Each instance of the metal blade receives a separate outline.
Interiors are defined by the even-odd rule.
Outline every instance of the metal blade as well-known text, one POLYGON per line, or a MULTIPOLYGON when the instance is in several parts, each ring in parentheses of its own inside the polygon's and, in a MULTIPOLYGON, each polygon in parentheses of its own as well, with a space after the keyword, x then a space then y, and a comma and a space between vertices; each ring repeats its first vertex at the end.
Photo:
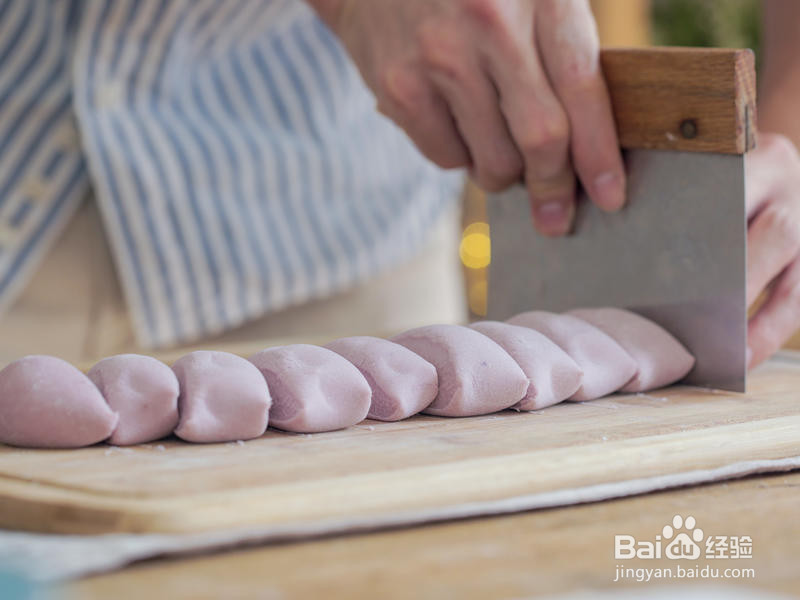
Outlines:
POLYGON ((532 230, 528 198, 522 185, 488 199, 492 254, 489 275, 488 318, 503 320, 522 311, 539 309, 559 312, 582 306, 615 306, 629 308, 657 322, 678 338, 698 359, 686 382, 744 392, 746 375, 746 224, 743 156, 634 149, 628 153, 628 205, 616 215, 602 212, 584 198, 579 200, 574 234, 563 238, 547 238, 532 230))

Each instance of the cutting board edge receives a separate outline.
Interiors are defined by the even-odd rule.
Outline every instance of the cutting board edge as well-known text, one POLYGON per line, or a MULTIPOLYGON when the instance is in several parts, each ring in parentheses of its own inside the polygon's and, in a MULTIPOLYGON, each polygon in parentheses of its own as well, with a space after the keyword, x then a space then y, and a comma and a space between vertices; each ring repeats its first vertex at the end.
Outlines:
MULTIPOLYGON (((380 488, 377 498, 390 496, 392 481, 404 472, 408 479, 435 485, 441 465, 430 465, 386 473, 374 473, 272 486, 268 485, 227 492, 215 492, 162 499, 131 500, 45 484, 36 484, 0 476, 0 526, 47 533, 186 533, 258 526, 287 527, 293 522, 302 523, 302 519, 269 520, 266 515, 278 515, 274 505, 269 513, 269 504, 282 496, 290 498, 319 498, 326 488, 346 490, 340 499, 330 498, 326 505, 340 501, 358 503, 359 497, 346 497, 351 489, 369 490, 370 486, 380 488), (231 512, 231 507, 257 508, 244 519, 240 511, 231 512), (184 507, 193 502, 192 511, 186 511, 184 507)), ((650 464, 658 452, 670 458, 660 463, 667 466, 654 477, 670 477, 697 470, 678 470, 681 457, 674 453, 676 447, 682 447, 685 453, 704 450, 703 460, 711 460, 715 452, 727 452, 733 463, 749 460, 784 460, 795 456, 800 430, 800 415, 720 426, 714 430, 698 430, 591 444, 584 447, 588 451, 582 455, 599 462, 616 452, 635 462, 639 470, 637 477, 595 482, 591 485, 619 485, 655 472, 650 464), (758 439, 766 431, 773 432, 772 447, 755 451, 747 443, 748 437, 758 439), (709 444, 709 439, 736 439, 736 448, 725 448, 716 442, 709 444)), ((464 481, 477 481, 489 468, 503 470, 506 481, 501 488, 493 487, 492 493, 503 490, 501 497, 482 497, 479 488, 473 486, 470 497, 479 502, 507 502, 516 497, 553 493, 568 489, 581 489, 579 472, 573 473, 572 481, 558 480, 552 489, 533 489, 535 478, 519 481, 537 460, 561 458, 562 463, 554 462, 553 471, 569 473, 562 460, 572 458, 567 447, 555 450, 517 453, 486 459, 471 459, 458 465, 461 485, 453 487, 461 493, 466 489, 464 481)), ((364 506, 363 514, 389 515, 406 510, 418 495, 406 488, 406 507, 379 503, 364 506)), ((329 514, 310 518, 308 522, 347 519, 347 515, 329 514)), ((729 463, 721 459, 704 464, 699 458, 696 466, 704 465, 706 470, 721 468, 729 463)), ((459 499, 451 498, 437 508, 459 505, 459 499)))

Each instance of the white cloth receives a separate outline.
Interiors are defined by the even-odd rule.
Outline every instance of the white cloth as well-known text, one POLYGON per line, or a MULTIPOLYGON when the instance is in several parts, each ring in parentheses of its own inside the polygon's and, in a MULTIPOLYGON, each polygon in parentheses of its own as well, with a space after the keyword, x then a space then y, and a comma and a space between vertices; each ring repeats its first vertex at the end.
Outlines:
POLYGON ((0 530, 0 567, 13 570, 39 582, 74 578, 94 573, 116 569, 133 562, 153 557, 206 552, 240 546, 271 542, 306 539, 328 534, 361 532, 456 519, 503 514, 604 500, 690 485, 735 478, 758 473, 786 471, 800 468, 800 456, 774 460, 756 460, 730 464, 715 469, 691 471, 661 476, 518 496, 496 501, 466 502, 435 509, 424 509, 366 517, 355 516, 345 519, 305 524, 297 527, 268 527, 183 535, 128 535, 82 536, 33 534, 0 530))

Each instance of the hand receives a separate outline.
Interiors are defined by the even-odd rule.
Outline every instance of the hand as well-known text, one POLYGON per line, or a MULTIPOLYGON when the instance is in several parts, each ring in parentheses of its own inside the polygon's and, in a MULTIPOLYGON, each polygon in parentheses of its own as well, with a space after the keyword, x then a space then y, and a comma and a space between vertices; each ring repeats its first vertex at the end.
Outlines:
POLYGON ((779 349, 800 326, 800 155, 790 140, 778 134, 759 133, 757 148, 746 156, 746 200, 748 221, 747 286, 747 302, 749 307, 765 291, 765 300, 750 320, 748 328, 749 367, 757 365, 779 349))
POLYGON ((487 191, 498 191, 524 178, 529 193, 535 225, 547 235, 568 233, 574 212, 576 183, 573 167, 589 196, 599 207, 614 212, 625 202, 625 176, 607 91, 599 64, 599 46, 595 25, 587 0, 310 0, 343 42, 378 101, 378 109, 399 124, 427 157, 443 168, 469 167, 476 182, 487 191))

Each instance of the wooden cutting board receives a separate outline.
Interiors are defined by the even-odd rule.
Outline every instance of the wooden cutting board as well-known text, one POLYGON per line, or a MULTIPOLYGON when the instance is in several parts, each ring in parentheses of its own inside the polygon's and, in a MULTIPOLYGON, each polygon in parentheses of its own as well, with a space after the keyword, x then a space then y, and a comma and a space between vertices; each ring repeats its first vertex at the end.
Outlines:
POLYGON ((398 423, 365 422, 346 431, 302 436, 271 431, 257 441, 193 446, 176 440, 124 449, 101 445, 81 450, 59 451, 23 450, 0 446, 0 527, 50 532, 93 533, 114 532, 191 532, 243 528, 290 532, 347 530, 348 524, 389 524, 492 512, 544 505, 513 502, 534 495, 578 490, 550 504, 594 499, 580 490, 608 486, 610 496, 687 483, 673 475, 717 469, 746 461, 771 460, 800 456, 800 354, 782 354, 752 374, 747 394, 720 393, 699 388, 677 387, 645 395, 614 396, 588 403, 564 403, 536 413, 505 412, 483 417, 452 419, 420 416, 398 423), (616 483, 647 480, 649 485, 618 488, 616 483))

